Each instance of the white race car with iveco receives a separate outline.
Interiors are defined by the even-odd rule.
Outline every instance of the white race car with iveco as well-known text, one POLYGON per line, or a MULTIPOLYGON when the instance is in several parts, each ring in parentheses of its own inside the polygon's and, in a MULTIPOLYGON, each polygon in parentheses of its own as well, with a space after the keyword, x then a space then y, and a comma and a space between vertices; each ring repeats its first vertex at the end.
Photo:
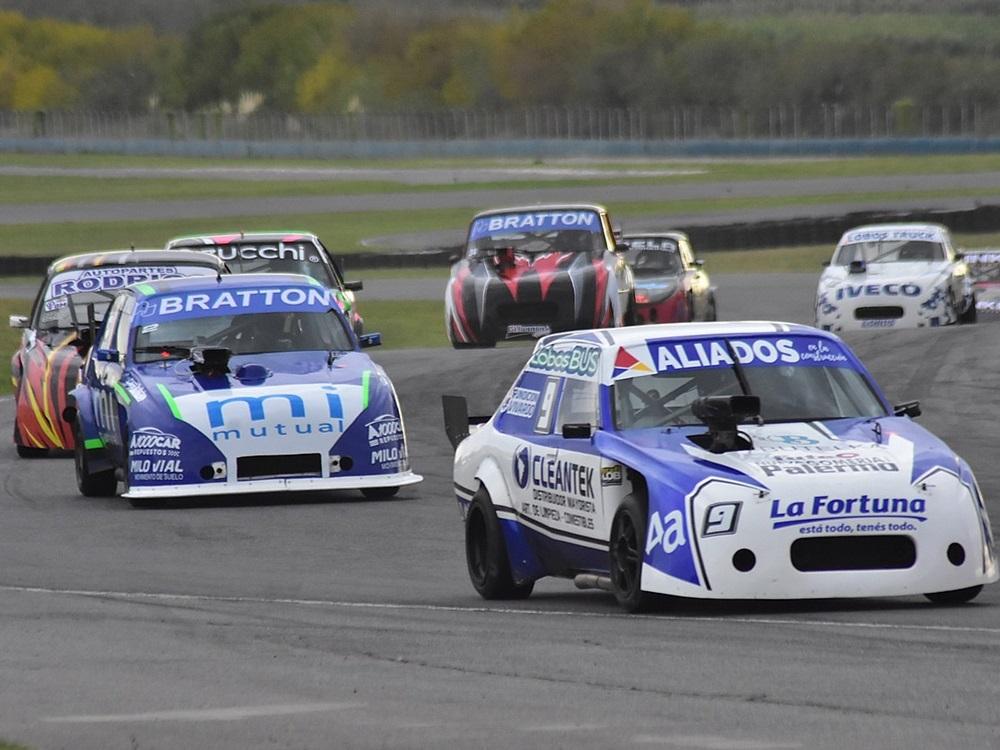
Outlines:
POLYGON ((961 323, 971 323, 976 321, 976 300, 972 277, 961 253, 955 250, 948 230, 943 226, 931 224, 867 225, 853 229, 844 234, 818 284, 815 310, 817 325, 825 330, 876 329, 933 327, 961 323))

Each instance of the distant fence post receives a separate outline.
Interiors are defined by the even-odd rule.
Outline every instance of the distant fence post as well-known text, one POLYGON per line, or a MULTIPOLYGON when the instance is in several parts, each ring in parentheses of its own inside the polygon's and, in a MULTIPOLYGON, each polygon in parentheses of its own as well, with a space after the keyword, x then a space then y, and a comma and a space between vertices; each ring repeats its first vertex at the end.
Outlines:
POLYGON ((46 133, 46 112, 42 110, 38 110, 34 112, 32 124, 32 137, 39 138, 45 137, 46 133))

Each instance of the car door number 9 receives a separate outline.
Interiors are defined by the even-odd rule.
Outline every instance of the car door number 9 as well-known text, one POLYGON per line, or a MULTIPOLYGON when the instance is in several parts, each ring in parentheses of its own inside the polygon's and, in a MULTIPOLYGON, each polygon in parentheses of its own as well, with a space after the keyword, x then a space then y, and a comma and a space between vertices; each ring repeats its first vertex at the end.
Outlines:
POLYGON ((706 509, 702 537, 735 533, 742 503, 738 502, 715 503, 706 509))

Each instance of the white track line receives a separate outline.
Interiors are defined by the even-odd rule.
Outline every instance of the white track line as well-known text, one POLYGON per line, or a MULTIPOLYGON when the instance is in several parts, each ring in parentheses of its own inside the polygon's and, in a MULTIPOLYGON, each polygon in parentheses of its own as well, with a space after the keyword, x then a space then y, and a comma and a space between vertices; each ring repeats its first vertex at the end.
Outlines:
POLYGON ((661 736, 639 735, 631 739, 634 744, 652 744, 703 750, 775 750, 800 748, 804 746, 800 743, 782 743, 758 740, 736 739, 720 736, 661 736))
POLYGON ((108 590, 66 589, 9 585, 0 585, 0 592, 73 596, 141 601, 209 602, 239 604, 260 604, 399 611, 417 611, 585 618, 634 620, 643 619, 666 622, 707 622, 889 630, 983 634, 1000 636, 1000 628, 896 623, 891 623, 736 616, 643 615, 578 611, 423 604, 387 603, 314 599, 253 597, 168 593, 156 592, 129 592, 108 590))
POLYGON ((79 715, 45 717, 42 721, 48 723, 81 723, 85 724, 162 721, 230 721, 261 717, 282 716, 343 710, 362 707, 363 703, 312 703, 308 704, 273 705, 204 709, 155 711, 129 714, 79 715))

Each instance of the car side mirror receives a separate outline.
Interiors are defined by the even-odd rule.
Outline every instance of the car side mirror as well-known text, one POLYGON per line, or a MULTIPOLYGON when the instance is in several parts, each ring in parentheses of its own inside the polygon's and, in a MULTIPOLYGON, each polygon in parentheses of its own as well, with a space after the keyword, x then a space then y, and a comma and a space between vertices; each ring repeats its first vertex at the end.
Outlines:
POLYGON ((850 261, 848 268, 848 274, 862 274, 866 272, 866 263, 861 260, 850 261))
POLYGON ((368 348, 382 345, 381 333, 377 332, 367 333, 359 335, 359 341, 361 348, 368 348))
POLYGON ((98 362, 113 362, 118 363, 120 360, 120 355, 117 349, 104 349, 100 348, 95 351, 95 357, 98 362))
POLYGON ((823 260, 821 264, 822 267, 828 267, 832 264, 830 260, 823 260))
POLYGON ((363 291, 363 280, 354 280, 352 281, 346 281, 342 284, 345 291, 363 291))
POLYGON ((954 257, 956 262, 957 262, 965 260, 965 255, 964 251, 956 251, 954 257))
POLYGON ((614 251, 616 254, 623 255, 629 251, 631 247, 626 243, 620 242, 615 245, 614 251))
POLYGON ((694 265, 698 268, 702 268, 705 264, 705 260, 700 258, 696 258, 694 261, 694 265))
POLYGON ((919 417, 922 413, 919 401, 909 401, 893 406, 894 416, 906 416, 912 418, 919 417))
POLYGON ((593 429, 591 423, 568 423, 563 425, 562 430, 562 437, 568 439, 587 439, 591 437, 593 429))
POLYGON ((22 329, 28 328, 29 321, 27 316, 19 315, 9 315, 9 328, 22 329))

